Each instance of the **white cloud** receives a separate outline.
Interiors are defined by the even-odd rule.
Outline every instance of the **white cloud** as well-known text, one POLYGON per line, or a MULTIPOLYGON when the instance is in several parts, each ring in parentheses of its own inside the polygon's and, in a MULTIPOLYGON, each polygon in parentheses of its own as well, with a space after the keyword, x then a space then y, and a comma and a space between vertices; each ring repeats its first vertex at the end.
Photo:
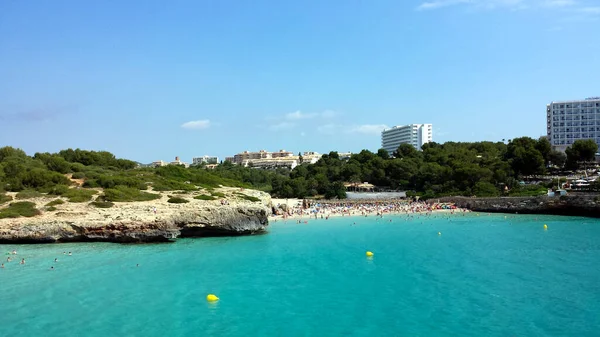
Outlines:
POLYGON ((383 130, 389 127, 383 124, 365 124, 363 125, 355 126, 347 129, 349 133, 357 133, 373 135, 380 135, 383 130))
POLYGON ((454 5, 467 3, 472 2, 469 0, 440 0, 436 1, 422 2, 417 8, 417 10, 431 10, 450 6, 454 5))
POLYGON ((205 129, 209 128, 211 124, 209 120, 199 120, 195 121, 190 121, 185 123, 181 125, 182 128, 187 129, 195 129, 193 130, 205 129))
POLYGON ((561 8, 577 6, 580 1, 578 0, 431 0, 429 1, 423 2, 415 9, 420 11, 440 9, 441 8, 460 5, 486 9, 504 8, 514 10, 518 10, 530 8, 538 8, 542 7, 551 8, 561 8))
POLYGON ((323 134, 330 135, 335 134, 338 129, 342 129, 344 127, 343 126, 335 124, 329 123, 331 124, 326 124, 318 126, 317 129, 318 132, 323 134))
POLYGON ((286 114, 285 118, 289 120, 295 120, 308 119, 316 117, 318 115, 315 113, 303 113, 299 110, 294 112, 286 114))
POLYGON ((294 123, 286 122, 279 122, 281 123, 274 124, 269 126, 269 129, 275 131, 283 130, 292 128, 295 124, 294 123))
POLYGON ((559 7, 572 6, 577 4, 578 3, 574 0, 545 0, 547 1, 543 1, 542 5, 546 7, 559 7))
POLYGON ((332 110, 325 110, 319 115, 324 118, 333 118, 339 116, 340 114, 339 112, 332 110))
POLYGON ((343 133, 346 134, 353 134, 376 135, 380 135, 381 133, 387 126, 383 124, 375 124, 353 125, 344 125, 332 123, 327 123, 329 124, 324 124, 317 127, 317 131, 322 134, 330 135, 343 133))
POLYGON ((580 12, 588 14, 600 14, 600 7, 583 7, 579 9, 580 12))

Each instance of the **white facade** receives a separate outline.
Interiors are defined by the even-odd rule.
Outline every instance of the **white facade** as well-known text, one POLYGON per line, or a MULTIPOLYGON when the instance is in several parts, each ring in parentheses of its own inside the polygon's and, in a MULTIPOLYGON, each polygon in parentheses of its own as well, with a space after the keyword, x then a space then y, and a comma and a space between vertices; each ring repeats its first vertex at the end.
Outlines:
POLYGON ((396 126, 382 131, 382 148, 386 150, 391 155, 396 151, 401 144, 410 144, 418 150, 421 150, 422 145, 429 142, 432 142, 432 124, 408 124, 410 125, 396 126))
POLYGON ((242 165, 248 167, 268 169, 281 168, 285 168, 294 169, 298 165, 298 161, 297 157, 282 157, 280 158, 276 158, 254 159, 249 159, 243 162, 242 161, 242 165))
POLYGON ((219 160, 219 158, 215 156, 210 156, 204 155, 206 156, 198 157, 194 157, 192 163, 192 165, 211 164, 218 164, 219 160))
POLYGON ((600 146, 600 97, 592 97, 584 100, 552 102, 546 106, 547 122, 547 136, 553 148, 563 152, 577 140, 593 139, 600 146))

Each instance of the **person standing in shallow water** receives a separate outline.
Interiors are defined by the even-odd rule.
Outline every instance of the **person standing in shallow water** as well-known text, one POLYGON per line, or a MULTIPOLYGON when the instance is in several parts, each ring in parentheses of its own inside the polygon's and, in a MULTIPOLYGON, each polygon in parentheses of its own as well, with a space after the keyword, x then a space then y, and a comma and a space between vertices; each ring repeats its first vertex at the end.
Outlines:
POLYGON ((25 263, 25 259, 23 258, 20 263, 20 264, 24 265, 25 263))

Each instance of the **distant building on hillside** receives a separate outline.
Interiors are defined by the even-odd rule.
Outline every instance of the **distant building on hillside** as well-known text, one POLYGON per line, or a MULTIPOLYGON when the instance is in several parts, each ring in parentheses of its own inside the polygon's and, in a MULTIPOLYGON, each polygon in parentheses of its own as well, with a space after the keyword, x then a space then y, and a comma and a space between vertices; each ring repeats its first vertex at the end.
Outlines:
POLYGON ((257 152, 252 152, 246 151, 236 154, 231 162, 237 164, 241 164, 248 160, 268 159, 275 158, 282 158, 286 157, 293 156, 293 153, 289 152, 290 151, 281 150, 277 152, 268 152, 265 150, 261 150, 257 152))
POLYGON ((232 157, 226 157, 225 160, 230 162, 248 167, 261 168, 282 168, 284 167, 292 169, 303 163, 312 164, 316 163, 322 156, 322 154, 310 151, 304 152, 300 155, 294 155, 291 151, 282 150, 275 152, 268 152, 264 150, 261 150, 257 152, 252 152, 246 151, 239 153, 232 157))
POLYGON ((349 160, 350 158, 353 154, 352 152, 338 152, 338 156, 340 160, 349 160))
POLYGON ((212 164, 218 164, 219 160, 220 159, 216 156, 210 156, 204 155, 206 156, 198 157, 194 157, 192 161, 192 165, 212 164))
POLYGON ((166 166, 167 164, 167 163, 161 160, 157 160, 159 161, 155 161, 150 164, 151 167, 159 167, 166 166))
POLYGON ((432 142, 432 124, 408 124, 410 125, 395 126, 389 129, 382 130, 382 148, 386 150, 391 155, 396 151, 401 144, 410 144, 418 150, 420 150, 424 143, 432 142))
POLYGON ((169 165, 180 165, 186 167, 186 168, 189 167, 189 164, 182 161, 180 159, 178 156, 176 156, 174 161, 169 163, 169 165))
POLYGON ((546 106, 547 124, 547 136, 553 148, 563 152, 577 140, 593 139, 600 147, 600 97, 591 97, 584 100, 563 101, 552 102, 546 106))

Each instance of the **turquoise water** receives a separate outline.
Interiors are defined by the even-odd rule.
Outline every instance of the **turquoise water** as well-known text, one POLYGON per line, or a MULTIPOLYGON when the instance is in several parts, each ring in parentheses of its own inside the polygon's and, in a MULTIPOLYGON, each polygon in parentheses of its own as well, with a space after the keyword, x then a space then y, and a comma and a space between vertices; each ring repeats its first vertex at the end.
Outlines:
POLYGON ((180 240, 173 244, 147 245, 89 244, 33 245, 0 245, 0 252, 17 249, 17 258, 27 258, 25 266, 13 261, 0 270, 0 336, 362 336, 600 336, 600 221, 594 219, 542 216, 478 216, 406 220, 402 217, 312 220, 307 224, 274 222, 268 235, 248 237, 180 240), (215 304, 206 303, 205 296, 213 292, 222 299, 215 304), (366 250, 374 251, 374 259, 365 258, 366 250), (72 251, 74 256, 64 256, 62 251, 72 251))

